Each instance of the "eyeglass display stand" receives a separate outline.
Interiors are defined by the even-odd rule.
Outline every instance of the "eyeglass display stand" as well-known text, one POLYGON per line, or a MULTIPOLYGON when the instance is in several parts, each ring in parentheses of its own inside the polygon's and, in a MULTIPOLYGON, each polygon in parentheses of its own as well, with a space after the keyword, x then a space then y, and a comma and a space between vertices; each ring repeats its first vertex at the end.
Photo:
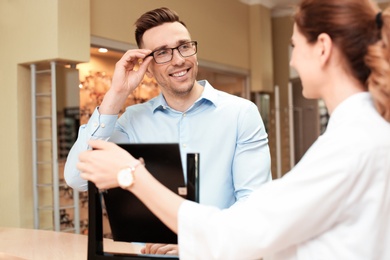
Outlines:
MULTIPOLYGON (((88 213, 89 217, 88 234, 88 260, 102 260, 111 259, 120 260, 118 259, 127 260, 162 260, 173 259, 178 260, 178 256, 160 255, 150 255, 123 253, 114 253, 104 252, 103 233, 103 225, 102 196, 94 183, 88 181, 88 213)), ((187 154, 187 199, 199 202, 199 154, 195 153, 196 154, 187 154)))

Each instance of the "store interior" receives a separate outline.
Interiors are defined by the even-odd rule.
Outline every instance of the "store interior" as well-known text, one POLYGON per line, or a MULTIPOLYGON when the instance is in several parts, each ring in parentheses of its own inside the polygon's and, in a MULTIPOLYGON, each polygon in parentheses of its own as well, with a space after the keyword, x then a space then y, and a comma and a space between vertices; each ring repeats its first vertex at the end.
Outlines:
MULTIPOLYGON (((63 168, 68 152, 77 136, 78 127, 86 122, 109 88, 115 64, 127 49, 134 48, 128 27, 114 26, 111 12, 116 12, 118 7, 102 2, 94 6, 85 5, 85 9, 91 11, 91 16, 86 18, 88 23, 80 19, 74 28, 86 28, 82 35, 86 35, 86 41, 76 42, 83 37, 77 35, 71 39, 61 38, 61 44, 54 42, 49 46, 65 46, 69 48, 53 53, 39 53, 54 49, 43 44, 54 39, 42 22, 42 42, 34 52, 29 51, 14 59, 6 67, 9 80, 5 84, 19 87, 9 89, 18 99, 4 98, 11 111, 10 118, 18 118, 18 124, 8 121, 7 125, 14 126, 9 131, 7 139, 15 141, 17 147, 5 171, 14 173, 7 177, 7 183, 16 183, 18 189, 3 189, 3 194, 19 198, 17 203, 8 203, 6 198, 3 204, 12 209, 4 217, 6 225, 58 230, 54 220, 60 218, 60 231, 86 233, 88 225, 86 213, 88 206, 86 193, 76 193, 63 180, 63 168), (54 88, 56 92, 54 96, 57 102, 56 127, 50 126, 48 121, 41 120, 38 124, 37 137, 33 136, 32 115, 25 112, 31 108, 32 65, 37 66, 37 87, 43 86, 42 91, 49 92, 54 75, 58 84, 54 88), (58 150, 43 142, 38 145, 38 161, 45 161, 47 154, 54 163, 52 151, 58 151, 58 164, 42 165, 36 162, 30 152, 35 139, 49 139, 52 131, 56 131, 58 140, 58 150), (56 216, 56 209, 46 210, 47 205, 53 205, 57 197, 53 190, 59 187, 60 207, 59 216, 56 216), (34 184, 34 174, 33 169, 36 165, 44 177, 34 184), (82 51, 74 47, 86 46, 87 55, 78 56, 82 51), (37 204, 33 198, 36 192, 40 198, 37 204), (57 73, 43 72, 53 69, 53 63, 57 73), (58 180, 52 177, 55 170, 58 174, 58 180), (99 48, 106 48, 107 52, 99 52, 99 48), (24 133, 17 129, 28 129, 24 133), (25 54, 37 54, 37 57, 25 54), (35 224, 37 217, 40 223, 35 224), (50 183, 54 186, 45 187, 50 183), (40 216, 32 215, 31 211, 40 216)), ((315 100, 307 101, 302 96, 302 87, 297 74, 292 71, 288 72, 289 45, 291 20, 287 16, 274 17, 269 10, 259 6, 243 7, 235 3, 228 5, 231 10, 215 21, 207 20, 211 30, 204 30, 204 21, 200 21, 180 3, 177 8, 188 20, 195 37, 202 42, 198 58, 199 64, 198 79, 207 79, 215 88, 253 101, 258 107, 268 133, 272 162, 273 179, 279 178, 298 162, 310 145, 326 127, 328 116, 323 102, 315 100), (248 22, 243 19, 233 22, 229 14, 234 12, 238 17, 246 17, 251 13, 256 18, 257 16, 270 18, 267 22, 255 20, 261 25, 253 32, 248 29, 248 22), (225 38, 210 37, 209 33, 214 34, 221 25, 228 27, 229 33, 225 35, 222 29, 220 33, 225 38), (264 55, 269 53, 269 59, 263 60, 264 55), (261 32, 262 39, 255 38, 261 32)), ((159 89, 154 79, 145 77, 141 84, 128 98, 126 106, 144 102, 159 94, 159 89)), ((49 111, 50 102, 44 97, 39 97, 38 113, 49 111)), ((133 17, 127 12, 123 17, 132 21, 133 17)), ((210 3, 210 8, 221 8, 215 3, 210 3)), ((70 32, 67 27, 58 32, 70 32)), ((3 158, 7 158, 10 152, 4 152, 3 158)), ((11 39, 14 34, 10 33, 7 37, 11 39)), ((129 12, 136 11, 128 7, 129 12)), ((110 231, 105 230, 107 237, 110 231)), ((58 19, 68 16, 62 15, 58 19)))
MULTIPOLYGON (((59 163, 61 204, 65 209, 61 209, 61 230, 74 230, 74 207, 67 208, 66 205, 74 205, 73 190, 63 181, 63 168, 67 154, 77 136, 78 127, 87 122, 94 109, 99 105, 110 86, 115 64, 125 52, 123 51, 111 49, 105 46, 94 46, 90 47, 90 62, 77 64, 75 69, 78 76, 78 88, 76 92, 73 90, 73 96, 77 93, 79 97, 79 104, 65 105, 58 111, 59 127, 58 126, 59 136, 64 132, 67 137, 63 143, 59 137, 60 165, 59 163)), ((293 158, 297 163, 306 150, 317 137, 320 131, 324 131, 327 123, 327 112, 321 101, 306 100, 302 97, 300 79, 296 78, 290 81, 292 98, 295 102, 292 114, 296 120, 293 131, 295 135, 293 158)), ((251 93, 248 87, 248 75, 235 71, 207 66, 199 64, 198 80, 206 79, 217 89, 245 98, 250 99, 257 104, 267 129, 275 127, 275 115, 278 107, 271 107, 270 99, 276 97, 267 93, 251 93)), ((127 106, 144 102, 156 96, 160 93, 159 87, 155 79, 145 76, 139 86, 128 98, 120 114, 124 111, 127 106)), ((88 201, 86 192, 80 192, 77 207, 79 207, 79 225, 80 233, 86 234, 88 227, 88 201)), ((110 237, 110 229, 105 215, 104 219, 104 237, 110 237)), ((281 111, 282 120, 288 120, 289 111, 281 111)), ((270 139, 270 146, 276 145, 274 140, 270 139)), ((289 129, 283 129, 280 131, 289 131, 289 129)))

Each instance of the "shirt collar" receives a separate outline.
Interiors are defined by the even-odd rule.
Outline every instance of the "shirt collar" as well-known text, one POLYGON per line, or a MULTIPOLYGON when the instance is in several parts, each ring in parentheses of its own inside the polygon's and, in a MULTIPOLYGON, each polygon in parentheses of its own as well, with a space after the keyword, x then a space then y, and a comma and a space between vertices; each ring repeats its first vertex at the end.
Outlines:
POLYGON ((217 106, 218 97, 217 90, 212 87, 210 83, 206 80, 201 80, 197 82, 204 87, 204 92, 203 90, 201 97, 195 102, 198 102, 204 99, 209 101, 215 106, 217 106))
POLYGON ((361 114, 361 110, 366 105, 373 106, 373 102, 371 96, 369 92, 361 92, 352 95, 340 103, 334 110, 329 119, 327 129, 332 126, 335 125, 339 124, 345 121, 349 118, 353 116, 353 114, 361 114))
MULTIPOLYGON (((212 87, 210 83, 206 80, 201 80, 197 82, 204 87, 204 91, 203 91, 201 96, 200 97, 195 103, 194 105, 203 101, 203 100, 208 101, 215 106, 217 106, 218 100, 217 90, 212 87)), ((157 110, 162 110, 168 107, 169 107, 162 93, 160 93, 156 98, 152 100, 152 109, 154 113, 157 110)))

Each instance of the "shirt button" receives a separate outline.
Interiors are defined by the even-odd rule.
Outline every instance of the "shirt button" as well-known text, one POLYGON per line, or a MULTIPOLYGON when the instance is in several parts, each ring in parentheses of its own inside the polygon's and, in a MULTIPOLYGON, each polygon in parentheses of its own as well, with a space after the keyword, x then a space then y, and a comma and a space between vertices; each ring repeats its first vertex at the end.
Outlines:
POLYGON ((98 126, 98 123, 96 122, 94 122, 93 126, 96 127, 98 126))
POLYGON ((184 149, 185 148, 187 147, 187 144, 184 144, 182 145, 184 149))
POLYGON ((103 128, 105 128, 105 124, 103 122, 100 126, 103 128))
POLYGON ((183 113, 182 116, 185 117, 186 115, 186 113, 183 113))

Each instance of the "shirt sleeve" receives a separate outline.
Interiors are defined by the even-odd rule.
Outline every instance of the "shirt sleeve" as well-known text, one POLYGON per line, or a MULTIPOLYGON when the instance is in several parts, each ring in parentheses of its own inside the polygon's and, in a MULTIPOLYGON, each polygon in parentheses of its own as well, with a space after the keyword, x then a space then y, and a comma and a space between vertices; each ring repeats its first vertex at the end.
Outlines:
POLYGON ((268 144, 268 136, 266 132, 265 127, 257 107, 251 102, 242 109, 238 119, 237 147, 236 148, 233 164, 233 177, 236 201, 239 201, 246 198, 249 194, 260 187, 264 184, 272 180, 271 169, 271 163, 270 152, 268 144))
POLYGON ((189 202, 181 203, 178 214, 178 238, 181 258, 200 259, 258 259, 271 256, 273 253, 282 251, 305 242, 329 230, 338 220, 343 210, 344 201, 352 189, 355 180, 346 170, 350 164, 350 157, 334 158, 334 150, 317 148, 311 151, 309 158, 303 158, 297 167, 283 178, 267 183, 250 195, 247 200, 227 209, 222 210, 189 202), (328 161, 332 159, 341 161, 323 165, 323 161, 328 161))
POLYGON ((77 139, 70 151, 67 157, 67 160, 65 164, 64 175, 65 180, 68 185, 74 189, 80 191, 86 191, 88 186, 86 181, 80 177, 80 173, 77 168, 78 158, 79 154, 84 151, 88 150, 88 141, 91 139, 97 139, 108 140, 114 131, 116 122, 118 117, 117 115, 100 115, 98 108, 96 108, 87 124, 80 126, 77 139))

